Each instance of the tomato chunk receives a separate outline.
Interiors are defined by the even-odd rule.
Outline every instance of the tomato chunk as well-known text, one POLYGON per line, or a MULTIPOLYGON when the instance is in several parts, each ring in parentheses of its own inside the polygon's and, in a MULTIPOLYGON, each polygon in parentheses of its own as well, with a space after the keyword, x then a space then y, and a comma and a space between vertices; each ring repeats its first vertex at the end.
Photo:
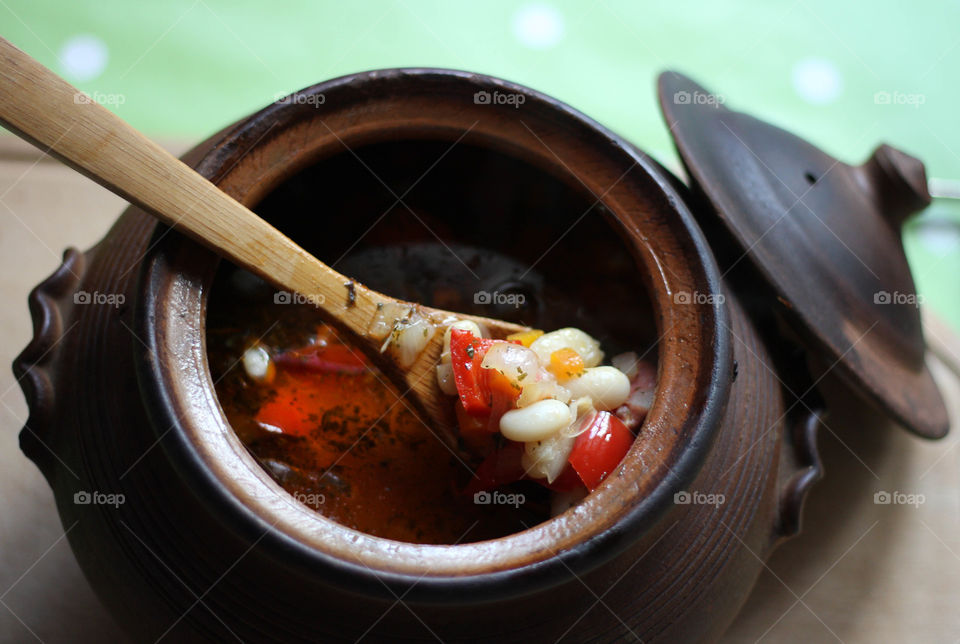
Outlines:
POLYGON ((287 435, 306 436, 320 425, 319 418, 323 411, 339 404, 344 393, 338 382, 340 376, 314 373, 306 370, 280 371, 274 385, 275 395, 263 403, 254 419, 263 425, 269 426, 270 431, 279 431, 287 435))
POLYGON ((586 421, 588 425, 587 429, 579 434, 569 457, 569 463, 589 490, 594 490, 619 464, 631 446, 634 436, 626 426, 614 415, 605 411, 600 411, 586 421))
POLYGON ((454 328, 451 332, 450 352, 455 384, 458 395, 466 413, 475 416, 487 416, 493 410, 486 378, 481 366, 483 357, 495 341, 494 340, 478 338, 468 331, 454 328))
POLYGON ((450 350, 454 379, 460 401, 466 414, 487 419, 489 432, 499 431, 499 418, 507 411, 515 407, 520 394, 520 389, 512 384, 510 380, 496 369, 484 369, 481 364, 487 352, 493 345, 506 341, 478 338, 468 331, 454 328, 451 332, 450 350))

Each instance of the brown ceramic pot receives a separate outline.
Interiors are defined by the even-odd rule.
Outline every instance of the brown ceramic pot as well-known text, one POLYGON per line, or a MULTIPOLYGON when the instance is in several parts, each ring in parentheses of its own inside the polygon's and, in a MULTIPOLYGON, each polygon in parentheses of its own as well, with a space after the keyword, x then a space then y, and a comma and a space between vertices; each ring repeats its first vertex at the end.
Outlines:
MULTIPOLYGON (((473 74, 436 70, 396 70, 356 75, 316 85, 244 119, 198 146, 186 160, 225 191, 254 210, 287 182, 320 163, 356 163, 355 151, 377 144, 462 146, 511 158, 519 189, 536 197, 539 182, 557 181, 596 207, 584 216, 633 262, 622 269, 623 279, 641 284, 633 295, 648 308, 656 332, 659 379, 654 405, 623 465, 579 506, 528 530, 491 541, 445 546, 403 544, 354 532, 317 514, 283 491, 249 455, 230 428, 216 397, 205 350, 206 304, 219 259, 135 208, 127 210, 103 240, 87 252, 68 250, 61 268, 30 295, 36 337, 16 362, 31 412, 20 442, 51 484, 71 546, 100 598, 136 640, 351 641, 356 640, 609 641, 635 636, 645 641, 697 641, 717 637, 736 614, 775 543, 797 530, 803 493, 820 472, 814 445, 818 409, 811 400, 791 401, 769 365, 801 366, 800 358, 786 350, 761 306, 747 314, 739 294, 720 278, 714 254, 688 207, 694 200, 667 171, 621 138, 568 107, 527 88, 473 74), (119 506, 84 502, 83 492, 124 495, 119 506), (123 295, 109 303, 86 303, 84 294, 123 295), (721 503, 685 503, 712 494, 721 503), (685 302, 678 294, 709 294, 685 302)), ((441 195, 453 229, 470 191, 497 194, 495 164, 477 163, 441 195)), ((302 190, 299 217, 311 217, 323 237, 339 235, 350 213, 326 211, 323 195, 302 190)), ((565 231, 559 222, 543 234, 544 246, 565 231)), ((341 192, 361 198, 362 186, 345 184, 341 192)))

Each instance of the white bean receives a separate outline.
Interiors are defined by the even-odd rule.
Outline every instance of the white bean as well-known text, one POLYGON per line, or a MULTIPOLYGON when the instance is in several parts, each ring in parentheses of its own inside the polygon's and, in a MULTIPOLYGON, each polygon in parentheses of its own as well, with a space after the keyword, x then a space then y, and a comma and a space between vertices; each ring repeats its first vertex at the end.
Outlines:
POLYGON ((602 362, 604 354, 598 341, 579 329, 568 327, 544 334, 535 340, 529 347, 536 353, 543 364, 549 364, 551 355, 556 351, 565 348, 573 349, 579 354, 584 363, 585 367, 595 367, 602 362))
POLYGON ((590 397, 594 406, 599 410, 609 411, 617 408, 626 401, 630 393, 630 381, 624 373, 612 366, 602 366, 585 369, 582 376, 568 380, 565 385, 574 399, 585 396, 590 397))
POLYGON ((482 337, 481 329, 476 323, 470 320, 458 320, 448 325, 444 333, 442 356, 446 356, 449 361, 449 357, 451 338, 451 333, 454 328, 468 331, 478 338, 482 337))
POLYGON ((520 442, 539 441, 557 433, 568 425, 572 419, 568 405, 556 399, 546 399, 534 403, 524 408, 510 410, 503 415, 500 420, 500 431, 508 439, 520 442))
POLYGON ((255 345, 248 348, 243 354, 242 359, 244 368, 248 376, 252 379, 258 381, 264 381, 269 379, 271 371, 271 359, 265 348, 260 345, 255 345))

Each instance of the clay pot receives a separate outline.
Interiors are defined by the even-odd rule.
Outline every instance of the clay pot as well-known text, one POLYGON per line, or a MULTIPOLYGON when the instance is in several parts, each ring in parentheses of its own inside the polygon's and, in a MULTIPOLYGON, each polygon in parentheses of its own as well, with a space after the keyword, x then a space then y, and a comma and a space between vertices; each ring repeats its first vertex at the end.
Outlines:
MULTIPOLYGON (((479 75, 439 70, 397 70, 354 75, 308 88, 233 125, 187 154, 187 163, 254 211, 282 192, 289 222, 306 218, 318 238, 339 240, 361 220, 379 213, 328 208, 329 203, 363 198, 367 184, 326 185, 308 171, 319 164, 355 164, 369 146, 396 144, 408 152, 470 147, 461 159, 471 171, 450 176, 436 199, 449 207, 436 216, 454 232, 464 226, 465 194, 499 195, 498 159, 510 159, 513 193, 536 197, 562 184, 586 204, 588 228, 630 260, 618 273, 650 320, 633 320, 635 328, 655 328, 659 376, 655 403, 623 465, 580 505, 556 518, 505 538, 448 547, 391 542, 349 530, 295 501, 262 470, 234 435, 217 400, 205 350, 206 306, 219 261, 215 255, 130 207, 102 241, 88 251, 67 250, 62 266, 30 295, 36 337, 15 363, 31 410, 20 444, 50 482, 72 547, 97 593, 127 631, 139 640, 352 641, 362 636, 372 640, 609 641, 631 635, 644 640, 691 641, 716 638, 736 614, 774 545, 797 530, 804 492, 820 473, 814 442, 819 410, 815 398, 789 399, 771 364, 795 392, 808 384, 802 353, 780 333, 754 274, 742 272, 731 283, 721 278, 715 255, 727 243, 719 234, 709 244, 690 210, 707 208, 656 162, 616 135, 563 104, 529 89, 479 75), (123 495, 115 505, 87 502, 86 493, 123 495)), ((571 223, 559 216, 542 235, 544 249, 571 223)), ((390 184, 405 164, 397 162, 383 179, 390 184)))

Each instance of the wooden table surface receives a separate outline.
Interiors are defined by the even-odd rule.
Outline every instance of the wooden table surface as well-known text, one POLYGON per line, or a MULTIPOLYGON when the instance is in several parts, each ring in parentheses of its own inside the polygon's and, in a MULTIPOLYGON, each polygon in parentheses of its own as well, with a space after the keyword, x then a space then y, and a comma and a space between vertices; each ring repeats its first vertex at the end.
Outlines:
MULTIPOLYGON (((924 442, 895 427, 853 399, 835 381, 826 385, 835 408, 819 441, 827 476, 814 488, 805 512, 803 534, 775 551, 745 607, 722 642, 960 642, 960 430, 955 419, 960 418, 960 343, 945 326, 927 317, 927 339, 942 359, 930 358, 946 392, 955 426, 950 436, 939 442, 924 442), (915 505, 875 503, 877 492, 908 494, 923 502, 915 505)), ((0 370, 0 633, 0 641, 86 642, 125 641, 84 580, 65 539, 50 491, 37 469, 20 453, 17 436, 26 416, 26 404, 8 367, 0 370)), ((31 337, 31 325, 25 298, 30 289, 57 266, 65 246, 89 247, 102 236, 124 207, 121 199, 12 138, 0 136, 0 302, 0 364, 9 365, 31 337)), ((180 153, 186 146, 171 144, 170 150, 180 153)))

